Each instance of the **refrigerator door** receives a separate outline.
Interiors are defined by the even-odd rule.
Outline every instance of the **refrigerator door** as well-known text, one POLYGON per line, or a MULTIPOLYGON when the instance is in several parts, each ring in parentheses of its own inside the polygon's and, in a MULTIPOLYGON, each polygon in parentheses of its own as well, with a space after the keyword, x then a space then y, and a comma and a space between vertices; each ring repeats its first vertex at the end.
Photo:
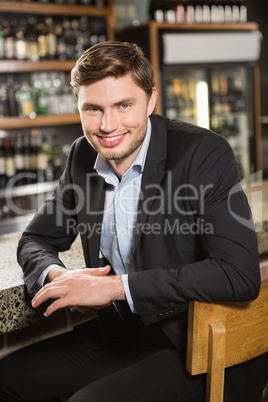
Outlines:
POLYGON ((209 82, 210 90, 210 128, 227 139, 231 146, 236 156, 241 177, 245 178, 249 180, 250 175, 254 173, 255 169, 255 151, 254 124, 253 71, 248 67, 243 65, 235 67, 215 67, 210 70, 209 82))
POLYGON ((209 129, 209 98, 208 75, 206 70, 202 68, 199 69, 189 68, 168 67, 164 69, 163 80, 163 99, 164 103, 163 107, 164 113, 169 119, 180 119, 209 129))
POLYGON ((236 156, 240 172, 241 178, 249 179, 250 174, 254 173, 255 165, 254 111, 253 86, 253 73, 252 68, 248 65, 223 65, 210 65, 205 67, 179 66, 163 66, 162 83, 162 98, 164 115, 171 119, 180 119, 205 128, 209 128, 225 138, 230 144, 236 156))

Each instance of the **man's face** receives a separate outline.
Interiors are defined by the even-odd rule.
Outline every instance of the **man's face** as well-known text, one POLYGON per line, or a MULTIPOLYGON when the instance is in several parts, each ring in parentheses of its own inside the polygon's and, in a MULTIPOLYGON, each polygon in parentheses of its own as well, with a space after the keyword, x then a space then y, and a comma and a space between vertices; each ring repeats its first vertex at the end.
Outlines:
POLYGON ((153 112, 156 101, 157 94, 155 88, 149 100, 144 91, 134 83, 130 74, 118 78, 108 77, 86 86, 80 86, 78 94, 78 107, 81 118, 82 126, 85 136, 94 149, 104 158, 110 161, 111 165, 119 167, 122 174, 128 169, 138 153, 145 136, 147 127, 147 118, 153 112))

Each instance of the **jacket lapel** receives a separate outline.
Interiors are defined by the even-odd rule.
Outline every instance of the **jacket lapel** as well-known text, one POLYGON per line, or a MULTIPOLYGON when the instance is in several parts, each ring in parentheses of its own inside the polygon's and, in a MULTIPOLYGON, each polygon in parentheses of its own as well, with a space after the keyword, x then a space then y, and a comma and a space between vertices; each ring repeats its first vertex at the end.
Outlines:
POLYGON ((88 238, 88 245, 90 260, 91 267, 99 267, 99 257, 100 241, 101 227, 103 218, 103 214, 105 194, 105 183, 104 179, 96 174, 90 179, 90 183, 89 187, 91 194, 89 194, 90 200, 88 216, 89 221, 88 238))
MULTIPOLYGON (((164 120, 161 116, 155 115, 150 116, 152 127, 152 132, 142 179, 141 190, 138 209, 137 224, 142 226, 146 221, 152 205, 153 200, 156 195, 163 177, 166 169, 167 147, 167 128, 164 120)), ((133 252, 134 253, 140 238, 142 231, 137 229, 134 241, 133 252)))

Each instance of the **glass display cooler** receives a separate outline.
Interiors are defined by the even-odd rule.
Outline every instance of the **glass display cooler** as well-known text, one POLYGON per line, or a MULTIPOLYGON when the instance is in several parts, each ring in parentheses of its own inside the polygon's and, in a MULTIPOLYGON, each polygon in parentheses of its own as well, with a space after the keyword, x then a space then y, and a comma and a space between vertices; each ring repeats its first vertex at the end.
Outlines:
POLYGON ((248 181, 253 174, 258 170, 256 135, 256 101, 255 97, 256 89, 255 65, 259 61, 261 45, 261 32, 257 32, 207 33, 203 32, 193 33, 163 33, 161 42, 162 48, 160 62, 160 69, 162 113, 172 119, 180 119, 212 130, 226 138, 230 144, 236 156, 240 172, 240 176, 248 181))

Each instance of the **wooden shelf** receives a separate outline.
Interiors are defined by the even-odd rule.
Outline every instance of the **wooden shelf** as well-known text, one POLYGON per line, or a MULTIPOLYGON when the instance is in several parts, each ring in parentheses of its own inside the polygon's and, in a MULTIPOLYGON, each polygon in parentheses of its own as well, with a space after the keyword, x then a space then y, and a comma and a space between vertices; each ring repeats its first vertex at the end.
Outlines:
POLYGON ((49 71, 70 71, 75 65, 76 60, 59 61, 61 60, 49 60, 34 62, 27 61, 9 60, 1 60, 0 65, 0 73, 15 73, 26 72, 49 71))
POLYGON ((203 31, 201 30, 208 31, 254 31, 258 30, 258 24, 254 22, 242 23, 232 23, 234 24, 224 23, 219 24, 213 23, 206 24, 204 23, 199 23, 189 24, 185 23, 181 24, 175 23, 174 24, 165 22, 163 23, 158 23, 153 21, 149 23, 156 29, 163 30, 181 30, 186 31, 190 30, 195 31, 203 31))
POLYGON ((110 15, 111 11, 109 7, 86 6, 80 5, 74 5, 46 3, 33 3, 35 2, 27 3, 17 1, 13 2, 7 1, 0 1, 0 11, 4 12, 19 13, 33 14, 54 15, 67 15, 84 16, 84 15, 96 17, 107 17, 110 15))
POLYGON ((28 128, 43 127, 63 125, 78 124, 80 123, 80 114, 67 114, 65 115, 56 115, 36 116, 35 118, 21 117, 0 117, 0 126, 2 130, 19 129, 28 128))

